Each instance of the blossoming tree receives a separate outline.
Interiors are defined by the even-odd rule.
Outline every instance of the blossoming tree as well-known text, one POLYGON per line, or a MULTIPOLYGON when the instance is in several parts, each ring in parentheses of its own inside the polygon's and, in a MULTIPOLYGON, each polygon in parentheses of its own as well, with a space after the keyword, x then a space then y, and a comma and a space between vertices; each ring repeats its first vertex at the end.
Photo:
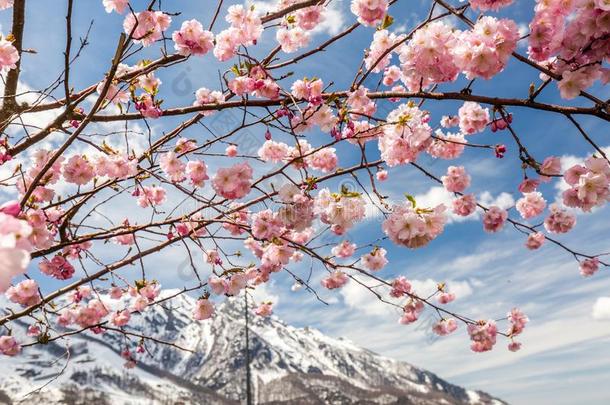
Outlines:
MULTIPOLYGON (((187 293, 199 297, 192 319, 203 322, 214 315, 214 304, 223 296, 246 294, 275 278, 294 278, 296 285, 315 295, 318 289, 337 289, 354 282, 371 291, 371 298, 401 309, 400 324, 414 323, 424 310, 438 317, 432 332, 444 336, 464 328, 474 352, 489 351, 501 337, 513 352, 522 346, 517 340, 529 319, 516 307, 480 320, 452 311, 452 286, 440 283, 432 296, 419 295, 406 274, 390 279, 383 272, 393 266, 386 248, 433 249, 449 218, 476 217, 491 236, 508 225, 523 236, 524 249, 536 250, 546 243, 573 258, 585 278, 608 266, 601 254, 582 252, 560 240, 576 226, 576 211, 589 212, 609 201, 610 162, 579 121, 583 116, 606 124, 610 119, 609 104, 593 93, 610 79, 610 3, 606 0, 538 1, 527 35, 512 20, 496 14, 512 6, 513 0, 428 1, 428 11, 410 31, 393 30, 393 9, 406 6, 404 0, 351 0, 350 26, 316 43, 312 35, 336 0, 279 0, 264 10, 237 2, 204 2, 212 9, 210 21, 199 21, 160 1, 97 0, 110 18, 122 21, 123 31, 105 34, 116 45, 103 75, 84 88, 73 87, 81 74, 77 61, 88 45, 87 37, 73 42, 74 0, 66 0, 64 64, 62 74, 45 88, 24 90, 19 78, 37 44, 25 44, 27 0, 0 0, 0 8, 13 15, 11 32, 0 39, 0 62, 4 83, 0 123, 1 206, 0 211, 0 289, 9 303, 0 317, 0 353, 10 356, 73 333, 129 333, 130 321, 148 308, 187 293), (591 149, 584 163, 562 168, 560 157, 530 153, 531 139, 515 130, 522 110, 567 119, 591 149), (468 189, 478 180, 460 160, 465 149, 496 159, 512 159, 522 179, 514 209, 484 204, 468 189), (295 77, 291 69, 329 53, 356 32, 366 32, 371 43, 361 44, 361 58, 348 73, 352 83, 342 89, 323 77, 295 77), (200 88, 176 105, 166 105, 160 72, 178 67, 199 57, 220 71, 214 89, 200 88), (440 185, 452 194, 452 201, 425 206, 408 194, 400 201, 390 201, 384 193, 395 169, 420 171, 431 183, 440 185), (179 247, 193 276, 178 293, 161 294, 161 285, 149 276, 143 260, 179 247), (477 84, 495 79, 511 61, 539 73, 540 80, 515 98, 479 93, 477 84), (367 244, 355 244, 348 233, 372 215, 383 219, 367 244), (228 111, 239 117, 229 129, 202 132, 212 117, 228 111), (539 189, 543 183, 560 183, 564 193, 558 201, 549 204, 539 189), (477 133, 500 132, 511 142, 487 144, 476 142, 477 133), (438 173, 421 163, 423 157, 452 161, 446 172, 438 173), (425 107, 450 100, 461 104, 437 117, 425 107), (566 103, 540 101, 555 85, 566 103), (16 321, 28 324, 28 336, 15 336, 12 327, 16 321), (260 141, 253 151, 242 134, 245 130, 260 141), (306 257, 312 262, 310 274, 297 271, 306 257), (154 125, 165 120, 171 128, 160 132, 154 125), (462 80, 467 84, 457 92, 449 88, 462 80), (137 137, 132 123, 144 129, 137 137)), ((272 303, 263 301, 254 312, 261 317, 272 314, 272 303)), ((123 351, 128 365, 134 366, 140 351, 123 351)))

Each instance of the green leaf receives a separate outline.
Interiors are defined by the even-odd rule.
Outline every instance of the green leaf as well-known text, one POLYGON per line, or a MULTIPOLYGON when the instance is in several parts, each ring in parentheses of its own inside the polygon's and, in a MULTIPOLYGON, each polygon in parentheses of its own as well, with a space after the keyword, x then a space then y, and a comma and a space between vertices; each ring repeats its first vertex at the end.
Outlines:
POLYGON ((412 195, 405 193, 405 196, 408 201, 411 202, 413 208, 417 207, 416 206, 416 201, 414 197, 412 195))
POLYGON ((391 15, 387 14, 386 15, 379 29, 382 30, 386 29, 392 25, 394 21, 394 19, 391 15))

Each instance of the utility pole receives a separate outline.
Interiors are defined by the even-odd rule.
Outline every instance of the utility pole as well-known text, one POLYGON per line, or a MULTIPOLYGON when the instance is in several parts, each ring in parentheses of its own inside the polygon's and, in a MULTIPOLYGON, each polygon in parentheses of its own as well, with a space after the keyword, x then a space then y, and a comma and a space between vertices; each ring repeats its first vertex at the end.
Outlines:
POLYGON ((248 320, 249 316, 248 311, 248 302, 247 291, 244 291, 245 303, 245 308, 244 312, 245 318, 245 351, 246 373, 246 405, 252 405, 251 380, 250 360, 249 339, 249 331, 248 320))

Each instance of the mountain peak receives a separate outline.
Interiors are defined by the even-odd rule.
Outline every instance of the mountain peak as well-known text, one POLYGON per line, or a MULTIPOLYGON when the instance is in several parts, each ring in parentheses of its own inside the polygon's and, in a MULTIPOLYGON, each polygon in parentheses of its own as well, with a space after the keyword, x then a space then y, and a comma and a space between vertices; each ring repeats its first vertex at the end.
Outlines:
MULTIPOLYGON (((218 305, 214 318, 202 322, 192 321, 191 314, 195 300, 185 294, 160 306, 153 306, 143 314, 134 316, 130 331, 155 338, 159 342, 169 342, 188 351, 150 341, 146 342, 146 354, 139 356, 136 369, 124 371, 119 353, 126 346, 124 337, 117 334, 94 335, 89 333, 72 337, 70 361, 62 375, 46 389, 38 394, 44 403, 75 403, 83 392, 95 398, 109 398, 110 403, 164 403, 164 398, 183 398, 185 402, 214 403, 237 403, 245 397, 246 378, 245 299, 239 297, 226 299, 218 305)), ((276 317, 260 318, 249 311, 249 336, 247 348, 250 355, 251 385, 257 403, 317 403, 348 404, 352 403, 477 404, 500 404, 504 403, 482 392, 469 391, 444 381, 435 375, 402 362, 386 358, 361 348, 346 340, 331 338, 314 328, 297 328, 287 325, 276 317)), ((22 356, 9 359, 18 374, 0 378, 0 401, 3 394, 14 400, 44 382, 44 378, 61 369, 63 363, 54 360, 67 349, 59 341, 49 345, 30 348, 22 356)), ((138 340, 134 340, 127 345, 132 351, 138 340)), ((177 292, 165 292, 169 297, 177 292)))

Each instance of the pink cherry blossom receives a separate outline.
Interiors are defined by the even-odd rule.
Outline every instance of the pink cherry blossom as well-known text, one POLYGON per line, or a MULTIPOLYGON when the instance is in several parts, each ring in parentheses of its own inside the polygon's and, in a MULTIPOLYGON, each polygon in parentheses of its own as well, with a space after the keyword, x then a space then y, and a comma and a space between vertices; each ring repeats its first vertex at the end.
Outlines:
POLYGON ((365 206, 364 201, 361 195, 357 193, 341 192, 343 193, 331 193, 327 188, 320 190, 315 200, 314 212, 319 215, 322 222, 333 226, 333 231, 337 234, 341 234, 355 225, 355 223, 363 219, 365 215, 365 206))
POLYGON ((447 319, 443 319, 438 322, 434 324, 432 328, 433 332, 440 336, 445 336, 452 333, 457 329, 458 325, 456 320, 452 318, 447 319))
POLYGON ((472 102, 465 102, 458 111, 460 131, 465 134, 473 134, 482 132, 490 121, 489 110, 480 106, 478 103, 472 102))
POLYGON ((580 273, 583 277, 587 277, 591 276, 597 272, 599 268, 599 259, 595 257, 596 258, 588 258, 580 262, 580 273))
POLYGON ((0 38, 0 71, 4 71, 17 68, 16 64, 20 57, 18 52, 11 42, 8 41, 4 38, 0 38))
POLYGON ((272 303, 268 302, 264 302, 266 303, 261 303, 255 310, 255 314, 262 317, 266 317, 270 316, 273 312, 273 310, 272 303))
POLYGON ((560 208, 557 204, 553 204, 549 207, 550 215, 545 219, 544 224, 546 230, 552 233, 566 233, 570 231, 576 223, 576 219, 575 215, 569 212, 565 209, 560 208))
POLYGON ((543 212, 546 207, 546 200, 542 196, 541 192, 531 192, 527 193, 524 193, 523 197, 519 199, 516 203, 516 207, 517 211, 521 214, 522 218, 529 219, 539 215, 543 212))
POLYGON ((483 11, 497 11, 501 8, 505 7, 513 3, 513 0, 469 0, 470 3, 473 9, 477 9, 483 11))
POLYGON ((418 320, 419 316, 424 309, 424 305, 422 301, 417 299, 411 299, 403 308, 403 313, 400 319, 399 318, 399 323, 404 324, 410 324, 418 320))
POLYGON ((215 311, 214 305, 211 300, 205 299, 200 299, 196 301, 194 310, 193 311, 193 318, 199 321, 211 318, 215 311))
POLYGON ((440 304, 447 304, 455 300, 456 297, 454 293, 445 292, 441 292, 438 297, 437 299, 440 304))
POLYGON ((105 11, 108 13, 115 11, 120 14, 122 14, 127 7, 128 3, 129 5, 129 0, 103 0, 103 6, 105 7, 105 11))
POLYGON ((392 282, 392 288, 389 295, 395 298, 399 298, 408 294, 411 292, 412 286, 410 282, 403 276, 399 276, 394 280, 392 282))
POLYGON ((371 252, 364 255, 361 258, 362 263, 365 268, 371 271, 378 271, 382 269, 388 262, 386 255, 387 251, 383 248, 375 247, 371 252))
POLYGON ((378 145, 382 157, 387 165, 391 167, 412 162, 416 160, 420 152, 426 148, 427 143, 431 136, 431 129, 428 124, 429 116, 427 112, 421 110, 411 102, 407 104, 401 104, 399 107, 388 114, 387 120, 390 125, 384 126, 383 135, 380 137, 378 145))
POLYGON ((111 320, 111 321, 115 326, 120 327, 127 325, 130 319, 131 315, 129 311, 130 310, 124 310, 113 313, 111 320))
POLYGON ((544 243, 546 239, 544 234, 540 232, 535 232, 530 234, 529 233, 526 243, 526 247, 531 250, 535 250, 540 248, 544 243))
POLYGON ((150 206, 155 206, 163 204, 166 200, 166 190, 158 186, 152 185, 154 186, 146 186, 142 188, 141 193, 138 198, 138 205, 143 208, 146 208, 150 206))
POLYGON ((149 46, 162 38, 163 31, 165 31, 169 26, 171 22, 171 18, 170 16, 159 11, 147 11, 149 10, 133 14, 128 14, 125 18, 123 25, 125 33, 129 35, 133 32, 132 36, 135 43, 140 43, 144 46, 149 46))
POLYGON ((500 231, 503 227, 508 217, 507 211, 496 206, 492 206, 483 214, 483 220, 484 230, 487 232, 494 233, 500 231))
POLYGON ((230 199, 238 199, 244 197, 249 193, 251 188, 252 170, 248 163, 240 163, 231 167, 219 169, 212 180, 212 184, 215 191, 225 198, 230 199))
POLYGON ((23 306, 29 306, 34 305, 40 302, 41 298, 38 289, 38 283, 33 280, 29 279, 21 282, 14 286, 9 288, 6 292, 7 298, 11 301, 19 304, 23 306))
POLYGON ((67 182, 79 185, 84 185, 90 182, 95 175, 95 171, 94 167, 87 159, 85 155, 75 155, 66 162, 63 167, 63 174, 64 178, 67 182))
POLYGON ((353 255, 355 252, 357 246, 354 244, 346 240, 345 240, 336 246, 332 248, 332 254, 340 258, 347 258, 353 255))
POLYGON ((0 10, 8 9, 9 8, 13 6, 14 0, 0 0, 0 10))
POLYGON ((388 172, 385 170, 381 170, 376 173, 376 177, 378 181, 386 181, 388 178, 388 172))
POLYGON ((15 356, 21 352, 21 345, 17 342, 13 336, 2 335, 4 336, 0 336, 0 351, 3 355, 10 356, 15 356))
POLYGON ((471 350, 475 352, 483 352, 492 350, 492 349, 496 342, 497 332, 497 327, 495 321, 491 320, 486 321, 480 321, 474 324, 469 324, 467 327, 468 333, 472 342, 471 345, 471 350))
POLYGON ((468 216, 475 212, 477 207, 477 203, 474 194, 468 194, 453 200, 452 205, 452 210, 456 215, 463 216, 468 216))
POLYGON ((200 188, 204 186, 205 180, 209 180, 209 176, 207 174, 207 165, 202 161, 189 161, 186 165, 186 174, 190 180, 191 184, 196 187, 200 188))
POLYGON ((358 22, 364 25, 374 26, 382 22, 386 14, 388 7, 388 0, 351 0, 351 10, 358 18, 358 22))
POLYGON ((517 308, 513 308, 507 315, 508 320, 510 324, 509 330, 507 332, 508 335, 512 337, 516 336, 522 333, 526 325, 529 321, 529 319, 522 311, 517 308))
POLYGON ((289 148, 287 144, 280 142, 276 142, 272 140, 268 140, 258 149, 258 156, 263 160, 267 162, 271 162, 276 163, 281 161, 285 159, 288 153, 289 148))
POLYGON ((344 272, 340 271, 334 271, 328 276, 324 278, 321 282, 322 286, 330 290, 340 288, 344 286, 348 282, 349 278, 344 272))
POLYGON ((55 255, 50 261, 45 258, 39 264, 39 268, 42 273, 53 277, 57 279, 62 280, 70 279, 73 275, 75 271, 74 267, 64 257, 60 255, 55 255))
POLYGON ((402 73, 402 80, 410 91, 418 91, 431 85, 456 80, 460 70, 455 63, 452 50, 457 44, 457 32, 442 21, 436 21, 426 25, 415 32, 411 40, 400 50, 400 57, 402 73))
POLYGON ((194 19, 183 22, 180 30, 173 33, 172 38, 175 43, 174 47, 178 53, 185 56, 192 55, 203 55, 205 54, 214 48, 214 36, 210 31, 204 30, 202 24, 198 21, 194 19))
POLYGON ((392 212, 382 225, 382 229, 390 238, 394 243, 411 248, 418 248, 426 245, 443 232, 446 219, 445 213, 446 207, 442 204, 430 209, 421 209, 414 207, 410 202, 400 205, 396 205, 392 208, 392 212))
POLYGON ((162 154, 159 160, 159 165, 164 172, 172 182, 177 183, 183 181, 185 178, 185 172, 186 164, 181 161, 176 155, 173 151, 162 154))
POLYGON ((465 170, 463 166, 450 166, 447 170, 447 175, 442 177, 441 179, 447 191, 459 193, 464 191, 470 184, 471 179, 465 170))

